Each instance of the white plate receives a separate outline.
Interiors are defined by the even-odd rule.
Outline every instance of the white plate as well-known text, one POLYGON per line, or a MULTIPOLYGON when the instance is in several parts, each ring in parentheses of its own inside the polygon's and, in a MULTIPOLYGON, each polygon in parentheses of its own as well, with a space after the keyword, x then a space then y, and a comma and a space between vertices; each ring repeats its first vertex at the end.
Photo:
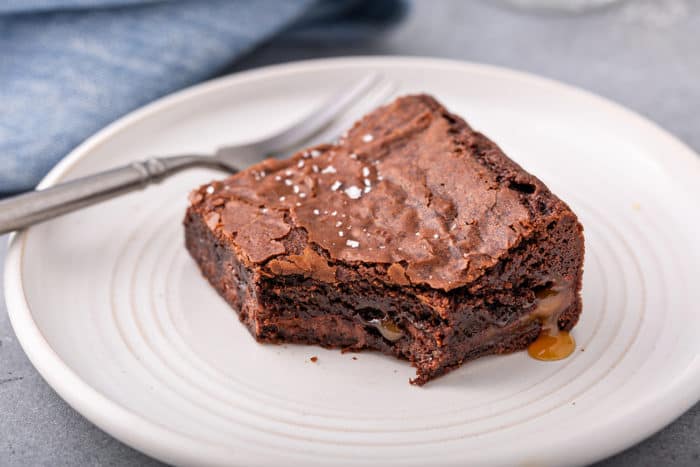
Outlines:
POLYGON ((12 325, 32 362, 56 391, 89 420, 124 442, 158 459, 177 464, 349 465, 354 464, 552 465, 589 463, 634 444, 670 422, 700 398, 699 243, 700 162, 690 149, 653 124, 618 106, 580 90, 521 73, 480 65, 420 58, 355 58, 303 62, 247 72, 200 85, 156 102, 118 121, 84 143, 49 173, 43 186, 151 155, 211 150, 224 143, 251 139, 297 118, 344 84, 373 69, 398 82, 403 92, 429 92, 500 144, 511 157, 539 176, 578 213, 586 230, 586 259, 583 315, 574 333, 580 349, 566 361, 542 363, 521 354, 480 359, 419 389, 407 383, 414 371, 404 362, 373 353, 362 353, 357 357, 314 347, 257 345, 231 311, 203 279, 184 248, 181 222, 189 189, 222 174, 201 170, 187 172, 160 185, 32 228, 12 238, 6 266, 6 292, 12 325))

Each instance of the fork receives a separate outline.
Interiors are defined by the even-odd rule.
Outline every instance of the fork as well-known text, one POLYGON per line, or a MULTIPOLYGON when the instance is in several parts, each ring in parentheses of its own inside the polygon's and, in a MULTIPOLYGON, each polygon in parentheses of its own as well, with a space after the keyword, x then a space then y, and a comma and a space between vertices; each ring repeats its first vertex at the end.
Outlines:
MULTIPOLYGON (((129 192, 145 188, 185 169, 200 167, 219 169, 234 173, 241 167, 261 160, 266 157, 278 156, 293 148, 304 145, 326 128, 360 98, 366 98, 369 93, 380 84, 378 74, 371 74, 364 77, 348 89, 334 95, 308 115, 285 129, 255 142, 219 148, 213 155, 191 154, 149 159, 56 185, 52 187, 15 196, 0 202, 0 235, 68 213, 129 192)), ((391 95, 396 94, 392 84, 384 83, 384 88, 389 88, 391 95)), ((389 97, 385 95, 380 101, 384 101, 389 97)))

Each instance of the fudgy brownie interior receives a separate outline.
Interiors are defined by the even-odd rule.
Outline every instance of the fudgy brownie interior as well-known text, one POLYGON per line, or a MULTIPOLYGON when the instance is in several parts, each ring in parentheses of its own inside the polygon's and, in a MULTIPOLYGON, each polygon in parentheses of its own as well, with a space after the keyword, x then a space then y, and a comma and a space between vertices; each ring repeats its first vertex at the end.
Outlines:
POLYGON ((258 341, 314 344, 351 350, 374 349, 409 360, 418 370, 414 383, 421 384, 481 355, 522 350, 545 329, 571 330, 581 313, 580 291, 583 261, 583 230, 569 207, 550 192, 544 184, 505 156, 495 144, 426 95, 406 96, 365 116, 339 142, 302 151, 285 160, 269 160, 192 192, 185 221, 186 245, 207 279, 233 307, 258 341))

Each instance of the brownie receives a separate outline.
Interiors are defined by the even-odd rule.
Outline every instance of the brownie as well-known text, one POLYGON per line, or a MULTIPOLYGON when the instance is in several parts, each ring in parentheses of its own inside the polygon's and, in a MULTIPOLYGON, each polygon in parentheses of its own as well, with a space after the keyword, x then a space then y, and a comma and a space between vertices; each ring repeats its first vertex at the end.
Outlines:
POLYGON ((545 329, 571 330, 579 318, 584 245, 582 228, 575 214, 541 182, 503 154, 499 147, 428 95, 414 95, 401 98, 364 116, 338 142, 307 149, 284 160, 270 159, 193 192, 184 222, 187 248, 211 284, 237 312, 258 342, 315 344, 352 351, 371 348, 407 360, 418 370, 413 383, 422 384, 482 355, 508 353, 526 348, 545 329))

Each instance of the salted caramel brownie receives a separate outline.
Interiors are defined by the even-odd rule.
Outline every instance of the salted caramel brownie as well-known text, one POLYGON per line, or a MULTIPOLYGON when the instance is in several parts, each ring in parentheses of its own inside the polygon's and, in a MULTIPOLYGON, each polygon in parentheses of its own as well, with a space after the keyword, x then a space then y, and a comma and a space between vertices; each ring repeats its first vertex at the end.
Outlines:
POLYGON ((363 117, 338 142, 301 151, 284 160, 270 159, 193 191, 184 222, 187 248, 209 282, 233 308, 258 342, 314 344, 354 351, 374 349, 409 361, 418 369, 414 384, 422 384, 475 358, 490 354, 502 354, 524 349, 543 332, 569 331, 576 323, 582 308, 580 295, 584 250, 583 230, 574 212, 539 180, 504 155, 498 146, 428 95, 405 96, 363 117))

